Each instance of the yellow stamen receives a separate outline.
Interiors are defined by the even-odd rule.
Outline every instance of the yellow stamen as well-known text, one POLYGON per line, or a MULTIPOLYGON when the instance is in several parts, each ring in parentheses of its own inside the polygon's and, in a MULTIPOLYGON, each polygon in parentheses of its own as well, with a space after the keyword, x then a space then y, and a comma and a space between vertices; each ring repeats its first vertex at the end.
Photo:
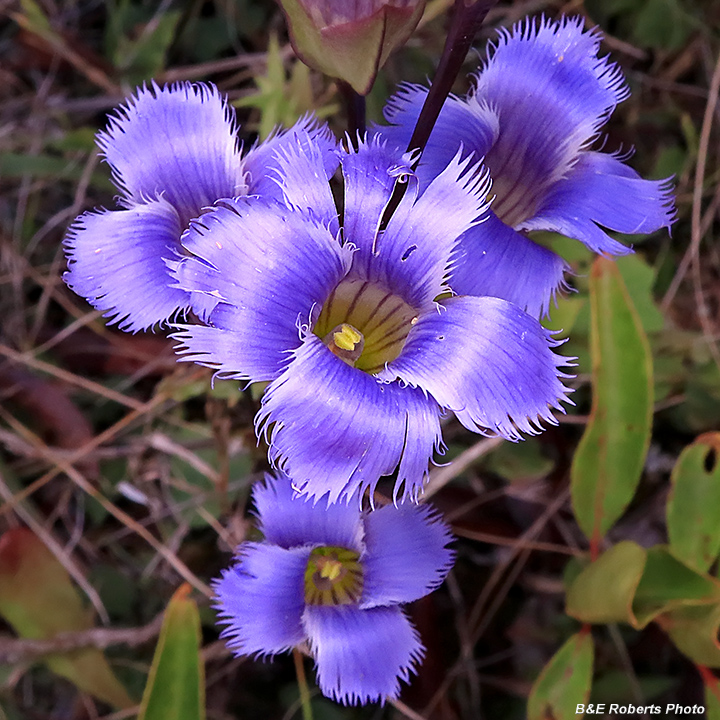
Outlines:
POLYGON ((340 326, 340 331, 333 334, 333 338, 336 345, 340 348, 347 351, 353 351, 362 338, 362 334, 352 326, 346 323, 345 323, 340 326))

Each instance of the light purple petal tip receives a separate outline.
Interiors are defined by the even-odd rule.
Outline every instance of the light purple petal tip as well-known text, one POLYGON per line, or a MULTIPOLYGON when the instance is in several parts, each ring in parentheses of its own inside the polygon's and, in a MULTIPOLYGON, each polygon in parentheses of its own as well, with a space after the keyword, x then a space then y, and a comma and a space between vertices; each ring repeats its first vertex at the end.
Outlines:
POLYGON ((183 227, 204 208, 212 205, 217 199, 246 193, 236 133, 234 113, 214 85, 181 83, 162 88, 154 84, 140 89, 110 119, 106 130, 98 134, 97 142, 113 171, 113 179, 131 202, 140 202, 159 193, 177 210, 183 227))
POLYGON ((308 606, 303 616, 303 621, 317 665, 317 680, 323 694, 343 704, 352 705, 397 698, 400 692, 400 680, 407 682, 424 655, 424 649, 415 630, 399 608, 381 607, 365 610, 350 606, 328 607, 308 606))
POLYGON ((569 391, 560 380, 568 376, 558 368, 568 364, 568 359, 554 353, 551 348, 557 344, 539 322, 508 302, 495 298, 479 298, 464 296, 442 301, 438 311, 423 314, 411 330, 402 355, 389 364, 380 376, 389 380, 399 378, 430 393, 442 407, 452 410, 464 426, 476 432, 493 431, 510 440, 522 440, 521 433, 536 434, 542 430, 542 421, 556 425, 551 408, 560 409, 569 391))
POLYGON ((397 507, 389 505, 367 514, 364 519, 366 552, 362 558, 364 573, 364 585, 361 603, 362 608, 410 602, 423 597, 442 583, 453 564, 454 554, 447 546, 452 539, 450 531, 439 515, 427 506, 414 506, 406 503, 397 507))
POLYGON ((270 461, 289 475, 300 490, 316 499, 328 494, 328 502, 349 501, 359 489, 374 488, 380 477, 398 470, 396 489, 397 496, 416 498, 422 486, 433 451, 441 446, 438 405, 420 390, 378 382, 373 376, 351 367, 332 354, 317 336, 308 335, 283 374, 268 387, 256 420, 256 430, 268 441, 270 461))
POLYGON ((316 503, 306 496, 300 496, 294 488, 290 478, 282 474, 275 478, 267 474, 264 485, 256 484, 253 491, 253 498, 260 521, 260 528, 267 542, 286 548, 309 545, 342 547, 360 552, 363 548, 362 540, 363 528, 360 518, 359 499, 354 502, 329 504, 320 501, 316 503))
POLYGON ((181 332, 174 336, 182 344, 180 351, 184 359, 212 367, 227 376, 258 381, 272 380, 280 374, 290 361, 289 352, 300 345, 300 325, 310 323, 312 312, 318 312, 331 291, 344 276, 350 266, 352 250, 342 247, 328 230, 309 218, 276 205, 252 202, 241 211, 232 204, 217 208, 193 223, 183 237, 184 246, 194 255, 181 261, 174 270, 178 286, 189 292, 205 294, 218 302, 206 321, 212 327, 180 326, 181 332))
POLYGON ((176 210, 167 202, 162 198, 122 210, 85 213, 77 218, 71 226, 64 241, 69 270, 64 274, 64 280, 72 290, 83 297, 125 331, 136 332, 166 321, 179 310, 187 306, 189 299, 188 293, 175 287, 165 261, 173 257, 179 245, 181 226, 176 210))
POLYGON ((274 545, 253 543, 243 543, 237 563, 227 570, 214 583, 219 621, 226 626, 221 635, 235 653, 246 655, 271 655, 288 650, 303 641, 305 636, 301 621, 304 608, 304 574, 310 553, 310 547, 286 549, 274 545))

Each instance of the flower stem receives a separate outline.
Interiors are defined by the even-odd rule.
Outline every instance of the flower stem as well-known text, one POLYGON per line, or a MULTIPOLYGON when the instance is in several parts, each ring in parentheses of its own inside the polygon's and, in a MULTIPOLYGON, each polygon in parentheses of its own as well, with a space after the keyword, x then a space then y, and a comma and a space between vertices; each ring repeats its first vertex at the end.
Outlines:
POLYGON ((344 102, 346 110, 348 128, 348 132, 351 141, 354 147, 358 148, 358 139, 363 137, 366 132, 366 108, 365 97, 359 94, 347 83, 343 81, 339 81, 338 86, 344 102))
POLYGON ((436 121, 458 75, 473 41, 487 14, 498 0, 455 0, 449 31, 438 67, 408 146, 408 151, 423 150, 429 138, 436 121))
MULTIPOLYGON (((467 54, 477 33, 489 11, 499 0, 455 0, 450 23, 450 27, 439 64, 407 148, 408 151, 419 151, 414 164, 418 163, 442 108, 461 69, 467 54)), ((407 184, 396 183, 393 193, 383 215, 381 226, 385 227, 390 218, 397 208, 407 188, 407 184)))
POLYGON ((299 689, 303 720, 313 720, 313 716, 310 698, 310 694, 305 673, 302 654, 297 648, 293 648, 293 656, 298 684, 299 689))

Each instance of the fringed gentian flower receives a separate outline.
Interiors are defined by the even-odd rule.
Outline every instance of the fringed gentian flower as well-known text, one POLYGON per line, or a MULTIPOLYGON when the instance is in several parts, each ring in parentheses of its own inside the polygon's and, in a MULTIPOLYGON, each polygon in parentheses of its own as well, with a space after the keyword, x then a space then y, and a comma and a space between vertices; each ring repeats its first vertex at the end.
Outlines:
POLYGON ((222 634, 237 654, 275 655, 299 645, 306 640, 317 667, 317 680, 323 694, 347 705, 398 697, 401 680, 407 681, 425 650, 400 605, 423 597, 442 583, 453 563, 453 552, 446 547, 452 538, 446 525, 428 506, 389 505, 369 513, 361 513, 358 502, 328 506, 297 496, 288 478, 268 478, 265 486, 255 485, 253 495, 265 541, 243 543, 238 549, 237 562, 214 583, 221 623, 228 624, 222 634))
MULTIPOLYGON (((213 85, 183 83, 162 88, 156 85, 138 90, 135 96, 111 118, 107 129, 97 135, 98 146, 111 167, 114 182, 122 192, 119 210, 84 213, 75 220, 65 240, 69 268, 64 277, 67 284, 124 330, 134 332, 162 322, 190 305, 187 291, 173 287, 166 262, 175 258, 180 248, 180 236, 191 220, 220 199, 250 194, 278 194, 277 184, 267 179, 272 169, 272 154, 277 148, 292 143, 315 142, 323 146, 330 174, 336 169, 335 144, 326 130, 317 130, 309 118, 241 156, 233 111, 213 85)), ((203 314, 213 307, 211 300, 205 309, 196 298, 195 309, 203 314)))
MULTIPOLYGON (((606 233, 604 228, 623 233, 649 233, 671 225, 675 217, 669 181, 645 181, 617 155, 588 150, 618 103, 629 95, 619 66, 597 56, 602 35, 594 30, 584 32, 581 18, 566 18, 556 23, 545 19, 518 24, 512 32, 503 31, 487 62, 475 76, 473 89, 466 98, 449 97, 434 128, 418 170, 422 185, 427 185, 459 151, 483 159, 491 175, 494 197, 488 221, 469 231, 462 239, 453 286, 457 293, 491 295, 508 299, 536 316, 546 313, 553 295, 563 283, 564 260, 527 237, 528 230, 555 231, 581 241, 594 251, 618 256, 632 251, 606 233)), ((377 129, 403 149, 407 145, 428 89, 407 84, 389 102, 384 114, 391 126, 377 129)))
POLYGON ((445 409, 453 411, 464 426, 478 433, 493 432, 515 441, 524 433, 539 433, 541 421, 555 422, 550 408, 558 408, 566 393, 559 367, 567 363, 551 349, 557 344, 536 320, 505 300, 489 297, 451 296, 453 259, 459 236, 482 220, 488 186, 467 160, 453 159, 420 196, 408 159, 374 139, 344 156, 344 228, 340 231, 337 212, 319 151, 277 153, 285 204, 229 203, 195 221, 182 239, 191 256, 177 265, 178 286, 188 292, 206 294, 218 301, 205 326, 186 325, 178 335, 185 358, 215 368, 224 377, 269 382, 256 421, 257 431, 268 439, 271 462, 292 476, 297 487, 317 498, 329 493, 330 503, 351 496, 397 470, 395 496, 417 498, 434 451, 441 448, 439 417, 445 409), (408 180, 407 191, 384 231, 380 222, 398 177, 408 180))

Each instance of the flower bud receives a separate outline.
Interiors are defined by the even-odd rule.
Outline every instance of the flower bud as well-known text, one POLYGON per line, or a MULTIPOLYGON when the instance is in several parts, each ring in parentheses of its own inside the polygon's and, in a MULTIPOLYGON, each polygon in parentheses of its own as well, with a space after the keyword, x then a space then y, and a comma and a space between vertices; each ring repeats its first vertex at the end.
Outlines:
POLYGON ((368 94, 377 72, 392 51, 404 44, 416 26, 424 10, 425 0, 279 0, 288 20, 291 40, 296 53, 307 65, 349 83, 359 94, 368 94))

